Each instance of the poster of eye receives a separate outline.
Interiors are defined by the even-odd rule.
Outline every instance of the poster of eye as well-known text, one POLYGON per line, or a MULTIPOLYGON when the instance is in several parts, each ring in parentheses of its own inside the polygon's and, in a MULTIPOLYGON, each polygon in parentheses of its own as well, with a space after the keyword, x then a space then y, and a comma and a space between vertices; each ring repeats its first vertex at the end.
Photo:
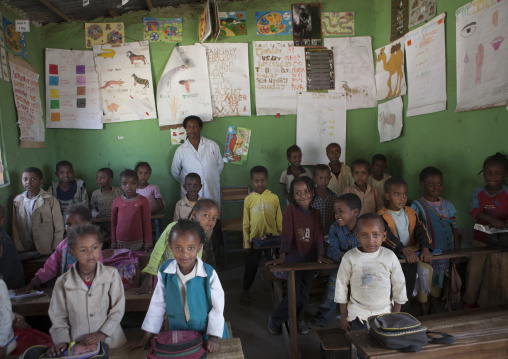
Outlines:
POLYGON ((219 12, 220 26, 220 35, 227 36, 232 36, 247 35, 247 29, 246 24, 245 11, 233 11, 229 12, 219 12))
POLYGON ((256 12, 256 27, 258 36, 286 35, 292 35, 292 22, 291 13, 288 11, 272 11, 270 12, 256 12))
POLYGON ((333 58, 333 51, 325 48, 306 48, 305 51, 307 80, 307 91, 330 90, 335 89, 335 78, 333 58))
POLYGON ((212 105, 213 117, 247 116, 251 116, 248 47, 248 43, 225 43, 223 44, 215 43, 213 44, 203 44, 206 48, 212 105))
POLYGON ((6 43, 6 47, 11 50, 16 54, 22 56, 26 59, 27 57, 27 51, 25 39, 25 34, 21 32, 15 32, 15 25, 10 21, 7 18, 3 17, 3 29, 6 43))
POLYGON ((145 40, 152 42, 178 42, 182 41, 183 37, 182 28, 182 18, 161 19, 153 18, 143 18, 144 28, 144 32, 145 40))
POLYGON ((257 115, 296 114, 297 92, 306 90, 306 80, 305 55, 303 47, 295 47, 292 41, 262 41, 252 43, 254 56, 254 68, 256 107, 257 115))
POLYGON ((225 163, 237 164, 242 165, 247 161, 247 157, 248 153, 250 140, 251 136, 251 130, 234 126, 229 126, 227 131, 224 155, 223 159, 225 163))
POLYGON ((179 145, 184 143, 186 139, 187 136, 185 128, 182 126, 180 127, 172 128, 171 131, 171 145, 179 145))
POLYGON ((378 105, 378 127, 380 138, 380 142, 385 142, 390 141, 399 137, 401 133, 403 126, 403 103, 401 97, 398 97, 378 105))
POLYGON ((323 93, 301 92, 298 94, 297 117, 296 143, 302 150, 305 155, 302 162, 303 165, 314 165, 322 163, 328 163, 329 161, 326 155, 326 147, 330 142, 340 143, 343 150, 341 154, 341 161, 345 161, 346 139, 346 99, 343 94, 335 93, 323 93))
POLYGON ((125 43, 120 46, 105 45, 94 46, 95 62, 99 78, 100 93, 102 102, 101 106, 104 114, 102 118, 102 123, 130 121, 149 119, 157 117, 153 92, 153 86, 148 41, 125 43))
POLYGON ((291 7, 293 26, 293 40, 295 46, 322 46, 321 13, 321 3, 299 3, 297 4, 292 4, 291 7))
POLYGON ((377 106, 376 95, 376 87, 374 73, 374 65, 372 51, 372 44, 371 37, 365 36, 361 37, 325 38, 324 41, 325 46, 333 50, 334 57, 335 79, 335 87, 336 91, 344 91, 347 99, 347 109, 369 108, 377 106))
POLYGON ((124 37, 124 23, 85 23, 85 39, 87 48, 92 48, 93 46, 107 44, 111 45, 114 44, 122 44, 124 37))
POLYGON ((46 128, 53 128, 103 129, 101 120, 102 112, 99 94, 99 83, 94 61, 94 55, 92 51, 65 50, 46 48, 45 80, 46 88, 46 128))
POLYGON ((457 106, 455 111, 466 111, 508 105, 508 66, 505 65, 508 58, 508 0, 503 0, 484 2, 473 1, 456 10, 456 57, 457 79, 457 106))
POLYGON ((188 46, 178 46, 174 48, 164 70, 157 87, 157 106, 159 114, 159 126, 165 126, 182 124, 186 116, 193 115, 199 116, 205 122, 213 120, 212 109, 212 103, 210 91, 210 81, 208 71, 206 49, 202 44, 196 44, 188 46))
POLYGON ((377 61, 376 68, 376 76, 375 74, 377 93, 377 100, 387 99, 406 94, 406 84, 404 70, 404 39, 400 39, 388 45, 376 50, 376 57, 377 61))
POLYGON ((353 12, 322 12, 322 27, 323 35, 326 36, 354 35, 355 33, 354 21, 355 13, 353 12))
POLYGON ((413 27, 435 16, 437 8, 437 0, 409 0, 409 20, 408 27, 413 27))
POLYGON ((446 94, 446 69, 445 46, 445 12, 426 24, 412 31, 405 35, 405 46, 407 66, 408 88, 408 100, 407 117, 446 110, 447 95, 446 94))

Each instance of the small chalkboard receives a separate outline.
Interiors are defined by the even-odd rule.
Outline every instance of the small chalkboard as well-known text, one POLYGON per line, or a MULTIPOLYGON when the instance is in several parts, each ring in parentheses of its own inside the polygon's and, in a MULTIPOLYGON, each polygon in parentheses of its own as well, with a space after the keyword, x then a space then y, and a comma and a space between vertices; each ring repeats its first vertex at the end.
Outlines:
POLYGON ((334 68, 333 51, 326 48, 306 48, 305 51, 307 82, 307 91, 331 90, 335 90, 335 77, 334 68))

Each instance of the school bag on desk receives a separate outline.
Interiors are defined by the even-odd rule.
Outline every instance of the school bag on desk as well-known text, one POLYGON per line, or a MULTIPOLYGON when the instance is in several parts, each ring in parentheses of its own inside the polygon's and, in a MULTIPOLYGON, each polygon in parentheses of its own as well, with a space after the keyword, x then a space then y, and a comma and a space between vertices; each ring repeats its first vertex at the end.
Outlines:
POLYGON ((156 337, 152 339, 152 343, 147 358, 152 359, 164 359, 168 358, 189 359, 203 359, 207 357, 207 351, 203 346, 203 339, 201 333, 194 331, 181 331, 178 330, 174 331, 161 332, 156 337))
POLYGON ((64 359, 109 359, 109 346, 106 344, 101 342, 94 345, 89 345, 90 349, 82 348, 78 349, 76 342, 71 342, 66 350, 62 353, 52 357, 48 356, 47 352, 50 347, 46 346, 38 345, 32 347, 26 350, 19 358, 22 359, 49 359, 53 358, 64 359), (83 349, 87 351, 82 352, 83 349))

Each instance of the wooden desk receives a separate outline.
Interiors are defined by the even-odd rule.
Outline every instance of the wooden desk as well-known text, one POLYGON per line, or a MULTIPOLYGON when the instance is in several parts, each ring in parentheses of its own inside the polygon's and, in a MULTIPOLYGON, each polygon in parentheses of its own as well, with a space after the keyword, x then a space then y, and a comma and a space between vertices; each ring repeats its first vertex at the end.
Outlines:
MULTIPOLYGON (((152 215, 151 218, 155 223, 155 227, 156 239, 157 241, 160 236, 160 225, 161 221, 164 217, 164 213, 160 213, 158 214, 152 215)), ((110 222, 112 218, 94 218, 90 221, 93 223, 103 223, 110 222)))
POLYGON ((356 358, 355 349, 369 359, 394 358, 432 358, 443 358, 447 356, 464 359, 469 358, 473 359, 492 358, 506 358, 508 354, 508 304, 499 307, 481 308, 449 313, 432 315, 418 318, 430 331, 440 331, 455 336, 455 344, 427 345, 422 348, 421 352, 409 354, 382 348, 376 340, 368 335, 367 331, 346 332, 346 336, 351 343, 352 349, 352 358, 356 358))

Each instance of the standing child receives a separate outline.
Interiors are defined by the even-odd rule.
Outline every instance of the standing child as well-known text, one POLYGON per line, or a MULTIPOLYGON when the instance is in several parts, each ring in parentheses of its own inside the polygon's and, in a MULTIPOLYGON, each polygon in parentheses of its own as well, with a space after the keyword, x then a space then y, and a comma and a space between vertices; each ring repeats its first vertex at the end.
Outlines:
POLYGON ((343 194, 343 189, 353 184, 353 180, 350 167, 340 162, 341 152, 341 148, 339 144, 335 143, 330 143, 326 148, 326 153, 329 160, 329 166, 331 171, 332 177, 330 182, 329 187, 335 194, 339 196, 343 194))
MULTIPOLYGON (((268 180, 268 172, 266 168, 262 166, 255 166, 250 171, 251 181, 255 189, 245 198, 243 214, 243 231, 244 247, 247 253, 244 275, 243 287, 243 291, 240 298, 240 304, 245 305, 250 305, 251 301, 249 291, 254 281, 258 268, 261 255, 263 250, 253 248, 251 243, 252 239, 267 236, 280 236, 282 228, 282 217, 279 200, 278 196, 274 194, 266 188, 268 180)), ((264 250, 267 259, 271 258, 269 249, 264 250)))
MULTIPOLYGON (((92 193, 91 200, 92 218, 110 218, 113 202, 115 198, 122 195, 122 192, 120 188, 111 186, 114 175, 113 171, 109 168, 102 168, 97 171, 96 182, 99 188, 92 193)), ((109 227, 109 233, 112 231, 109 227)))
MULTIPOLYGON (((291 204, 285 209, 283 218, 281 238, 280 258, 266 262, 266 265, 277 265, 287 262, 305 262, 334 263, 324 257, 324 237, 321 216, 318 210, 314 209, 309 205, 315 197, 314 184, 310 178, 305 176, 297 178, 291 183, 289 197, 291 204)), ((299 334, 306 334, 309 330, 304 320, 304 314, 314 276, 314 271, 295 271, 296 308, 299 334)), ((271 334, 282 334, 282 323, 288 320, 288 299, 287 294, 271 314, 268 327, 271 334)))
POLYGON ((177 221, 180 219, 188 219, 192 209, 196 203, 200 199, 199 192, 202 188, 201 177, 197 173, 191 172, 185 176, 185 180, 183 186, 186 192, 186 195, 176 203, 175 208, 173 222, 177 221))
POLYGON ((41 170, 35 167, 29 167, 23 171, 22 178, 22 183, 26 191, 14 198, 13 203, 13 239, 18 252, 27 252, 20 256, 23 261, 39 255, 50 255, 63 238, 64 228, 62 216, 58 202, 50 193, 43 191, 40 187, 43 182, 43 176, 41 170))
POLYGON ((150 165, 146 162, 138 162, 135 167, 135 170, 138 176, 139 184, 136 190, 136 193, 140 194, 148 199, 150 204, 151 214, 155 214, 164 209, 165 205, 161 194, 158 186, 154 184, 149 184, 148 181, 151 175, 152 171, 150 165))
POLYGON ((357 228, 357 236, 361 246, 352 249, 345 254, 340 265, 337 277, 335 300, 340 306, 341 316, 340 325, 343 330, 362 330, 367 329, 366 322, 369 316, 392 312, 400 312, 402 306, 407 300, 404 276, 398 259, 392 251, 381 246, 386 237, 383 220, 377 214, 368 213, 358 217, 357 228))
POLYGON ((382 154, 375 154, 372 158, 372 167, 373 173, 368 177, 367 182, 373 187, 377 188, 377 189, 384 200, 384 196, 385 192, 384 189, 384 185, 387 180, 393 176, 390 175, 383 172, 386 170, 387 164, 387 158, 382 154))
POLYGON ((149 308, 142 326, 145 333, 142 342, 129 348, 144 347, 149 342, 151 337, 159 333, 166 313, 171 330, 188 330, 200 332, 204 337, 204 348, 210 352, 216 352, 219 348, 218 338, 229 338, 229 333, 224 318, 225 295, 217 274, 211 266, 202 262, 198 257, 198 252, 202 249, 205 238, 205 233, 203 229, 198 223, 187 220, 179 220, 172 228, 169 237, 169 246, 176 259, 167 261, 159 268, 157 285, 151 300, 149 308))
POLYGON ((313 176, 313 180, 316 185, 316 194, 314 199, 311 204, 311 207, 320 211, 325 235, 327 238, 331 226, 334 221, 334 202, 338 197, 333 191, 328 188, 329 183, 331 179, 331 174, 330 169, 327 165, 319 164, 314 167, 313 176))
MULTIPOLYGON (((500 153, 495 153, 497 154, 487 157, 483 164, 483 175, 486 185, 481 187, 476 187, 472 194, 470 202, 470 215, 480 224, 491 225, 497 228, 502 228, 508 220, 508 186, 504 183, 508 174, 508 160, 506 156, 500 153)), ((485 266, 487 259, 487 255, 475 255, 470 258, 467 269, 465 291, 463 299, 465 308, 471 308, 476 304, 483 306, 488 305, 487 291, 482 282, 483 277, 483 283, 487 283, 488 271, 485 271, 485 266)), ((487 234, 479 231, 475 229, 472 247, 482 247, 486 246, 487 238, 487 234)))
POLYGON ((24 273, 22 265, 14 243, 11 237, 2 229, 5 222, 5 208, 0 205, 0 276, 4 281, 8 289, 17 289, 24 286, 24 273))
MULTIPOLYGON (((443 250, 459 249, 459 237, 455 215, 457 211, 451 202, 440 197, 443 187, 443 176, 441 171, 434 167, 427 167, 420 172, 420 184, 425 194, 419 199, 412 202, 411 206, 422 220, 428 231, 431 236, 433 248, 437 248, 443 250)), ((429 309, 427 306, 428 297, 426 293, 420 290, 417 297, 421 307, 421 311, 423 315, 436 313, 439 298, 441 294, 445 272, 449 267, 449 259, 434 259, 431 264, 433 271, 432 279, 430 285, 430 300, 429 309)))
POLYGON ((49 357, 63 353, 68 347, 69 343, 75 341, 85 345, 91 345, 100 342, 105 342, 111 348, 118 348, 126 342, 125 336, 120 324, 124 314, 125 300, 122 281, 116 268, 104 266, 99 260, 102 247, 98 227, 88 224, 83 226, 79 226, 70 231, 68 235, 68 249, 70 253, 77 261, 68 272, 59 277, 55 284, 48 313, 52 323, 50 333, 55 345, 48 350, 49 357))
POLYGON ((69 205, 73 203, 83 203, 88 206, 88 197, 84 182, 79 179, 74 179, 74 172, 72 164, 68 161, 59 161, 56 166, 56 170, 55 174, 59 180, 58 182, 52 182, 52 184, 48 190, 59 202, 62 214, 63 214, 69 205))
POLYGON ((134 170, 124 170, 120 175, 120 183, 124 195, 117 197, 113 202, 111 217, 111 227, 112 231, 111 248, 116 249, 142 250, 144 244, 145 251, 151 250, 152 246, 152 241, 150 217, 150 205, 147 198, 136 193, 136 189, 139 184, 137 174, 134 170))
MULTIPOLYGON (((329 234, 329 246, 327 252, 327 257, 337 263, 341 262, 342 258, 346 252, 360 245, 356 235, 357 231, 357 221, 359 212, 361 211, 362 205, 360 198, 356 194, 350 193, 346 193, 339 197, 334 204, 335 216, 336 222, 331 226, 329 234)), ((323 301, 313 319, 308 324, 309 328, 314 329, 327 326, 333 318, 336 308, 336 304, 334 300, 338 269, 333 269, 329 277, 327 288, 323 301)))
POLYGON ((302 160, 302 153, 301 149, 297 145, 293 145, 288 148, 286 152, 288 161, 290 165, 287 169, 282 172, 280 180, 281 188, 283 194, 286 199, 288 204, 290 204, 289 196, 288 191, 293 180, 298 177, 302 176, 306 176, 312 178, 311 172, 306 168, 300 165, 302 160))
POLYGON ((370 185, 367 181, 370 169, 370 165, 368 161, 362 159, 358 159, 353 162, 351 166, 354 180, 354 185, 345 188, 343 193, 354 193, 362 200, 362 208, 359 215, 366 213, 375 213, 383 208, 384 206, 383 200, 377 188, 370 185))

